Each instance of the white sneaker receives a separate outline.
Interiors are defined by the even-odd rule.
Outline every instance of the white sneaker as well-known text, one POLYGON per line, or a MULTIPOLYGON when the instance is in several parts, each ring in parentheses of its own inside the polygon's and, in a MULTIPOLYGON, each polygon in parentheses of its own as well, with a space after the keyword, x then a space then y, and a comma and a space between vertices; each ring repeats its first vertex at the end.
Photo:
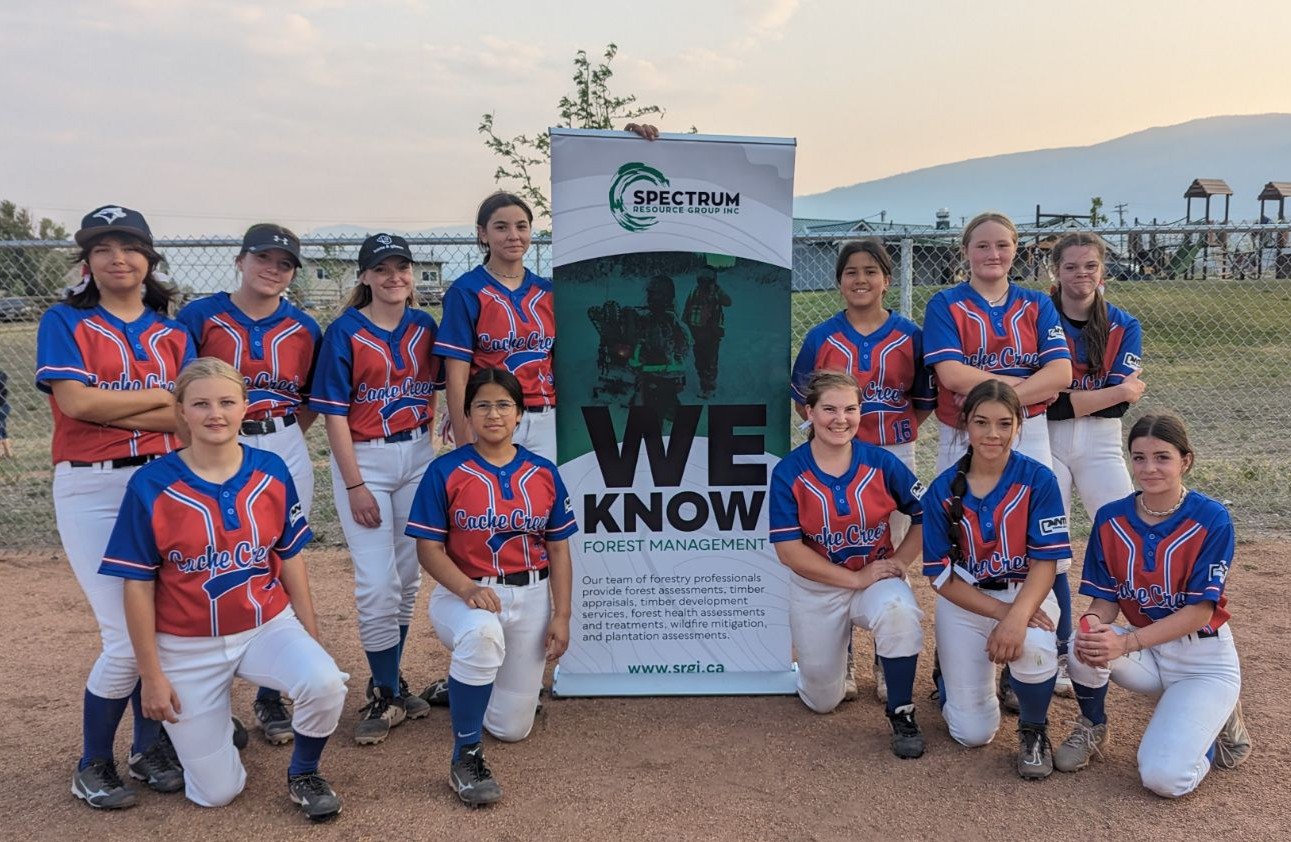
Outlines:
POLYGON ((1058 670, 1053 694, 1067 698, 1075 698, 1074 688, 1068 673, 1068 662, 1069 656, 1061 653, 1058 657, 1058 670))

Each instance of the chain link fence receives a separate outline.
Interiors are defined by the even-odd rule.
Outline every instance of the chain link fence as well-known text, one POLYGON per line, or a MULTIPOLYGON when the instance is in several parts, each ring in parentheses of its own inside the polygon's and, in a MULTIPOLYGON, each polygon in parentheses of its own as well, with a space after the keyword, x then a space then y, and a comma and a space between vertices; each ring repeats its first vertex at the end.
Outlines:
MULTIPOLYGON (((1143 326, 1146 393, 1126 422, 1145 412, 1174 410, 1188 421, 1199 460, 1188 483, 1230 503, 1242 539, 1291 534, 1283 514, 1291 505, 1291 446, 1285 432, 1291 425, 1291 223, 1274 225, 1099 228, 1109 245, 1108 299, 1138 317, 1143 326)), ((7 431, 14 456, 0 460, 0 550, 59 546, 51 496, 49 401, 33 384, 37 320, 76 276, 73 248, 66 242, 0 241, 0 372, 7 376, 7 431)), ((835 256, 842 241, 866 236, 882 238, 897 264, 888 305, 921 323, 926 302, 939 289, 964 278, 958 229, 800 220, 795 238, 792 320, 794 354, 807 330, 841 309, 834 279, 835 256)), ((306 239, 301 243, 304 264, 288 294, 326 326, 354 285, 359 238, 306 239)), ((168 274, 187 300, 234 287, 238 237, 159 240, 168 274)), ((448 283, 479 261, 471 238, 408 238, 418 261, 415 274, 420 304, 439 319, 439 302, 448 283)), ((1023 285, 1047 290, 1051 282, 1047 253, 1065 227, 1022 228, 1013 277, 1023 285)), ((330 496, 326 438, 319 424, 307 435, 318 475, 314 521, 321 541, 342 541, 330 496)), ((920 478, 930 482, 937 425, 923 425, 918 457, 920 478)), ((528 256, 530 269, 550 275, 550 241, 538 240, 528 256)), ((788 407, 784 420, 802 441, 788 407)))

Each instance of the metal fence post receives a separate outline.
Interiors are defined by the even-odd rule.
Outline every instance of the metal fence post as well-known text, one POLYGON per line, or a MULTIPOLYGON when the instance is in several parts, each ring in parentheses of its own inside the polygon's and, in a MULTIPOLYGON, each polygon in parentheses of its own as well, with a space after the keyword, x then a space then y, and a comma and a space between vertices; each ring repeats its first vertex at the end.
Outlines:
POLYGON ((900 276, 900 313, 907 318, 913 318, 912 312, 913 308, 913 279, 914 275, 913 256, 913 239, 905 238, 901 240, 900 263, 901 267, 900 276))

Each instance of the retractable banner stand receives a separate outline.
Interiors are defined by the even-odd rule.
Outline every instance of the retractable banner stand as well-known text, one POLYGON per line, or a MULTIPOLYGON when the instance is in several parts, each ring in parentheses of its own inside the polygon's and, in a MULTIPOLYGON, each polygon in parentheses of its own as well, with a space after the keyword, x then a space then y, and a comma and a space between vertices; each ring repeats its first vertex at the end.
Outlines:
POLYGON ((553 129, 552 134, 553 273, 558 331, 556 361, 559 463, 581 531, 571 541, 574 570, 571 643, 556 672, 554 692, 562 696, 791 693, 795 690, 788 623, 788 571, 777 560, 768 539, 768 482, 771 468, 788 451, 793 140, 668 134, 653 143, 625 133, 553 129))

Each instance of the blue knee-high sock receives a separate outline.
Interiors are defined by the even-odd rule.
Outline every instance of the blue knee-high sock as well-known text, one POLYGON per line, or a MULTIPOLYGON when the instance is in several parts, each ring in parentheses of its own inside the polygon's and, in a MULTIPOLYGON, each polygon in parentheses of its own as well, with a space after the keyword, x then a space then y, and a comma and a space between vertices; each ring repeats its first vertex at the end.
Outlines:
POLYGON ((79 763, 79 768, 84 769, 94 760, 113 760, 113 747, 116 731, 131 698, 109 699, 98 696, 85 689, 83 704, 83 753, 79 763))
POLYGON ((1056 681, 1056 675, 1040 683, 1034 684, 1023 683, 1010 673, 1010 683, 1018 699, 1019 707, 1019 722, 1040 726, 1047 725, 1047 715, 1056 681))
POLYGON ((1072 601, 1070 584, 1067 573, 1058 573, 1052 589, 1060 610, 1059 620, 1057 626, 1057 636, 1058 654, 1063 655, 1068 654, 1068 646, 1072 631, 1072 601))
POLYGON ((321 755, 329 737, 314 737, 302 735, 299 731, 294 731, 293 751, 288 771, 288 777, 318 771, 321 755))
POLYGON ((398 694, 398 681, 399 671, 398 654, 399 646, 397 644, 386 649, 378 651, 365 651, 375 685, 386 688, 393 694, 398 694))
POLYGON ((462 748, 481 741, 484 718, 493 689, 493 683, 482 685, 468 685, 449 676, 448 681, 450 716, 454 734, 453 760, 458 759, 462 748))
POLYGON ((917 654, 912 656, 895 658, 880 657, 879 661, 882 667, 888 690, 887 712, 891 713, 899 707, 912 703, 914 682, 917 664, 917 654))
POLYGON ((277 689, 266 687, 259 687, 255 698, 259 701, 281 701, 281 693, 277 689))
POLYGON ((403 654, 407 637, 409 632, 410 626, 406 625, 400 625, 399 630, 399 635, 400 635, 397 654, 397 662, 401 668, 403 654))
POLYGON ((1092 725, 1099 725, 1106 722, 1105 701, 1108 690, 1108 684, 1101 687, 1090 687, 1073 682, 1073 687, 1081 713, 1092 725))
POLYGON ((152 747, 161 734, 161 721, 150 719, 143 714, 141 700, 141 681, 135 688, 130 697, 130 701, 133 714, 133 728, 132 753, 139 754, 152 747))
POLYGON ((939 653, 935 648, 934 652, 933 679, 937 692, 937 700, 939 709, 943 709, 947 701, 947 694, 944 677, 941 671, 939 663, 939 653))

